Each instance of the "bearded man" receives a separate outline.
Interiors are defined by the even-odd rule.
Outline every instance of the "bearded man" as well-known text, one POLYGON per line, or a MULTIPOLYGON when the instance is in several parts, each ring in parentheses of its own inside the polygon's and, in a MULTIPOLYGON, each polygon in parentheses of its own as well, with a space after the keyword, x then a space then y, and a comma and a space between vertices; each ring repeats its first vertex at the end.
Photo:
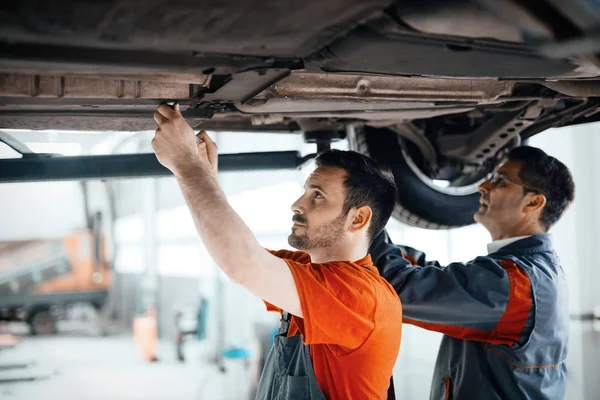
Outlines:
POLYGON ((289 244, 300 251, 265 251, 245 224, 228 203, 217 181, 217 148, 205 131, 195 134, 182 116, 177 105, 173 109, 162 104, 154 115, 158 126, 152 144, 159 161, 175 175, 205 246, 217 264, 230 278, 263 299, 269 310, 282 313, 281 327, 266 362, 258 389, 257 399, 386 399, 400 344, 402 315, 400 302, 393 288, 380 276, 367 251, 374 238, 382 231, 391 215, 395 202, 396 188, 392 177, 381 169, 370 159, 358 153, 334 150, 321 154, 316 160, 316 168, 305 183, 303 195, 292 205, 293 223, 289 244))

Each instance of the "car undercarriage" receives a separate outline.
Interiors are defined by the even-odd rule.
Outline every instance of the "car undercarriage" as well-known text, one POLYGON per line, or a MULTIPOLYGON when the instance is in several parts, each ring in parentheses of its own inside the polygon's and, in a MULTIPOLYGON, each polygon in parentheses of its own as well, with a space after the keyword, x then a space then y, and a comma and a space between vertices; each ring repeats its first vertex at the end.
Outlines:
POLYGON ((595 27, 600 23, 600 5, 595 1, 527 0, 418 1, 344 0, 289 2, 248 0, 219 2, 176 0, 169 2, 125 0, 89 1, 24 1, 0 5, 0 129, 141 131, 155 129, 152 113, 161 102, 178 102, 187 120, 196 129, 227 131, 296 132, 317 143, 347 137, 352 147, 391 167, 400 189, 396 217, 408 223, 429 228, 445 228, 470 224, 477 205, 476 185, 500 162, 506 151, 525 142, 530 137, 549 128, 596 121, 600 118, 600 38, 595 27))

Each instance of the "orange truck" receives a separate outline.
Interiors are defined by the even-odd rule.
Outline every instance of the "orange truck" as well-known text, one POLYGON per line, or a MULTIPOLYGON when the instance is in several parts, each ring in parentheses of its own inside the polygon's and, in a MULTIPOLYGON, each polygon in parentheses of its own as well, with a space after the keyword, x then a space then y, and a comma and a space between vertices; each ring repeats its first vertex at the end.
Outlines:
POLYGON ((107 298, 111 282, 111 272, 104 256, 104 242, 99 236, 90 231, 83 231, 55 240, 38 240, 0 243, 0 321, 24 321, 29 324, 32 334, 47 334, 56 332, 56 322, 68 305, 76 303, 88 303, 99 309, 103 306, 107 298))

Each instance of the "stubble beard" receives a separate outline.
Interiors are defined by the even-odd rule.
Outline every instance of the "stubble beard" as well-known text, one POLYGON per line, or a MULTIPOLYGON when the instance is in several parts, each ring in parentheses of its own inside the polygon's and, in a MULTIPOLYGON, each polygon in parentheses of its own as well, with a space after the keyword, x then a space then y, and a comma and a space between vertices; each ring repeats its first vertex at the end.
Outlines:
POLYGON ((337 244, 343 235, 346 216, 343 213, 332 221, 318 226, 311 230, 307 225, 305 235, 297 235, 296 233, 292 232, 288 238, 288 244, 294 248, 301 251, 307 251, 319 248, 330 248, 337 244))

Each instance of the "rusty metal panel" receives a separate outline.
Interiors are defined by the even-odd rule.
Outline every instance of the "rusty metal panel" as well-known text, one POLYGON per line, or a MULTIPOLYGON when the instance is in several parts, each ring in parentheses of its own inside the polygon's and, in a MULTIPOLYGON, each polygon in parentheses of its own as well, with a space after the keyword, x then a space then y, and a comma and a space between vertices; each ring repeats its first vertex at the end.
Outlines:
POLYGON ((45 97, 49 98, 58 97, 64 97, 64 85, 60 77, 56 76, 30 76, 30 82, 32 82, 32 89, 29 94, 29 96, 34 97, 45 97))
POLYGON ((22 97, 30 96, 30 77, 23 75, 0 74, 0 96, 24 96, 22 97))
POLYGON ((283 98, 316 99, 338 99, 342 98, 351 99, 411 101, 444 101, 493 102, 502 96, 510 95, 514 86, 514 82, 485 79, 453 79, 418 77, 386 76, 346 74, 323 74, 295 72, 288 77, 276 83, 256 96, 255 99, 283 98))
POLYGON ((70 98, 92 99, 185 99, 190 97, 190 84, 186 83, 161 82, 151 81, 85 77, 75 76, 35 75, 0 73, 0 97, 70 98))
POLYGON ((118 81, 114 80, 109 80, 90 78, 68 77, 63 77, 63 89, 57 93, 57 97, 88 98, 107 98, 118 97, 118 81))
POLYGON ((139 85, 140 89, 139 94, 139 98, 170 98, 179 99, 188 98, 190 93, 190 85, 185 85, 174 83, 167 83, 169 82, 162 83, 154 82, 151 84, 148 82, 140 82, 139 85))

